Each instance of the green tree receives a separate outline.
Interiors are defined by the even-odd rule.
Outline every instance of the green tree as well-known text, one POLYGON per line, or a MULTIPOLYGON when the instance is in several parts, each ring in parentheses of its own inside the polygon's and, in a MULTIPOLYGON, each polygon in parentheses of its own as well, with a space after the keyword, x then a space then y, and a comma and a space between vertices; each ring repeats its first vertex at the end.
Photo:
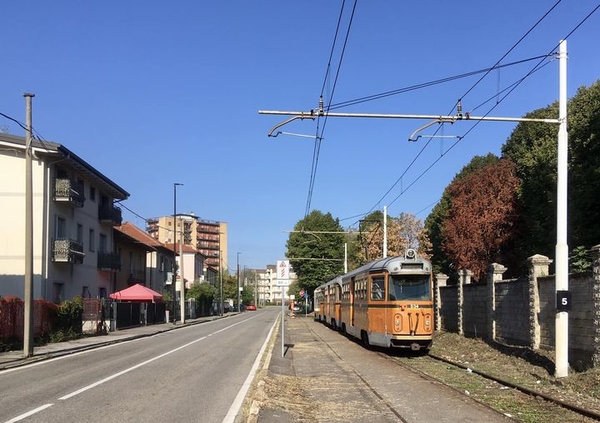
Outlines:
POLYGON ((216 287, 204 282, 202 283, 196 282, 191 285, 191 287, 186 290, 186 299, 195 299, 196 303, 196 311, 198 315, 203 316, 210 314, 210 311, 214 300, 219 298, 216 287))
POLYGON ((297 276, 300 287, 305 289, 311 294, 318 285, 331 279, 343 271, 344 245, 346 239, 344 230, 336 219, 329 213, 324 214, 320 211, 314 210, 296 224, 286 243, 288 257, 292 268, 297 276))
MULTIPOLYGON (((558 126, 541 123, 520 123, 507 141, 502 150, 503 154, 512 159, 517 165, 518 174, 522 181, 520 192, 520 198, 525 226, 517 247, 523 258, 537 253, 553 257, 556 241, 557 138, 558 126)), ((588 87, 581 87, 568 104, 569 155, 568 159, 569 171, 568 187, 569 193, 569 244, 574 250, 580 247, 588 249, 600 241, 600 199, 597 193, 600 182, 600 146, 597 141, 600 135, 600 80, 588 87)), ((558 114, 558 102, 530 113, 526 117, 547 118, 556 118, 558 114)), ((585 256, 579 255, 577 269, 581 269, 585 256)), ((583 268, 590 268, 588 262, 583 268)))
MULTIPOLYGON (((569 184, 570 237, 569 244, 589 248, 600 243, 600 197, 597 192, 600 185, 600 124, 600 80, 588 87, 581 87, 569 103, 568 113, 569 143, 570 147, 569 184)), ((583 267, 589 269, 589 264, 583 267)))
MULTIPOLYGON (((503 156, 509 158, 517 165, 517 175, 522 181, 519 192, 524 231, 521 235, 516 246, 518 251, 522 257, 528 257, 534 254, 553 256, 554 246, 556 242, 556 190, 557 144, 557 126, 544 123, 528 122, 518 124, 502 149, 503 156)), ((539 109, 526 115, 527 118, 556 118, 558 114, 558 105, 554 104, 544 109, 539 109)))

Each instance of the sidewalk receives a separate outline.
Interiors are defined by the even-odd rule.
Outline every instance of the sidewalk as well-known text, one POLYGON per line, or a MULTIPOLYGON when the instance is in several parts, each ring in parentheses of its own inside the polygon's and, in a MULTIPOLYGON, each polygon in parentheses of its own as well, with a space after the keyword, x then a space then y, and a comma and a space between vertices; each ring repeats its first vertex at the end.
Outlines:
POLYGON ((29 364, 38 361, 112 344, 142 337, 150 336, 167 331, 187 326, 223 318, 237 314, 238 313, 229 313, 223 316, 210 316, 187 320, 184 324, 178 323, 175 325, 172 323, 167 323, 129 328, 110 332, 105 335, 91 336, 75 340, 63 342, 46 344, 45 346, 34 347, 33 356, 28 358, 24 358, 22 350, 0 353, 0 370, 4 370, 10 368, 29 364))

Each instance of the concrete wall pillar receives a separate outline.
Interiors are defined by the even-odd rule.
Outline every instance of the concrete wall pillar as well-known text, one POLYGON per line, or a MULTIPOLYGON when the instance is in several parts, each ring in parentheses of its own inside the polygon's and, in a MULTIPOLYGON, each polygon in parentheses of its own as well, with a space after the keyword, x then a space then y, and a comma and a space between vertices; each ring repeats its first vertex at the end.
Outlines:
POLYGON ((600 366, 600 245, 596 245, 589 250, 592 260, 593 284, 592 290, 594 317, 594 344, 592 358, 592 365, 596 367, 600 366))
POLYGON ((435 282, 436 280, 435 287, 435 295, 434 299, 435 313, 435 330, 439 332, 442 328, 442 315, 441 311, 443 305, 441 299, 440 287, 444 287, 447 286, 447 281, 449 278, 447 275, 440 273, 436 275, 435 282))
POLYGON ((540 303, 538 281, 537 282, 538 277, 548 276, 549 272, 549 267, 552 262, 552 260, 545 256, 541 255, 535 255, 528 258, 528 264, 529 270, 528 274, 529 288, 529 317, 530 331, 529 339, 531 349, 539 349, 541 340, 541 331, 538 317, 540 310, 540 303))
POLYGON ((464 306, 464 291, 463 286, 466 285, 471 284, 471 279, 473 274, 470 270, 466 269, 461 269, 458 271, 459 277, 459 283, 457 288, 458 314, 458 334, 464 337, 464 325, 463 318, 464 314, 463 310, 464 306))
POLYGON ((493 263, 488 267, 487 276, 488 293, 487 300, 487 305, 488 315, 487 319, 488 325, 488 335, 491 340, 495 341, 496 337, 496 319, 495 310, 496 312, 495 286, 496 282, 503 280, 503 275, 507 269, 505 266, 497 263, 493 263))

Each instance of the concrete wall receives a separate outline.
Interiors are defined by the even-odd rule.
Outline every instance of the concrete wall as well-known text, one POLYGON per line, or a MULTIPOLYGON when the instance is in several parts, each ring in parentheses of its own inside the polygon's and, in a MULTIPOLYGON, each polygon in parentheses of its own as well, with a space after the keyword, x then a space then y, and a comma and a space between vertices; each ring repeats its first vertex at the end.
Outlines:
MULTIPOLYGON (((528 258, 529 268, 529 275, 517 279, 503 280, 502 275, 507 269, 501 265, 494 262, 489 268, 486 283, 471 284, 471 273, 467 270, 459 270, 459 284, 447 286, 448 276, 441 274, 436 276, 435 304, 436 322, 436 329, 454 332, 467 336, 484 338, 512 345, 528 346, 534 349, 542 348, 554 349, 555 343, 556 297, 555 276, 547 273, 552 261, 544 256, 536 255, 528 258)), ((596 366, 600 365, 600 244, 590 250, 594 263, 593 273, 569 275, 569 290, 571 297, 571 309, 568 314, 569 324, 569 362, 577 367, 596 366)))

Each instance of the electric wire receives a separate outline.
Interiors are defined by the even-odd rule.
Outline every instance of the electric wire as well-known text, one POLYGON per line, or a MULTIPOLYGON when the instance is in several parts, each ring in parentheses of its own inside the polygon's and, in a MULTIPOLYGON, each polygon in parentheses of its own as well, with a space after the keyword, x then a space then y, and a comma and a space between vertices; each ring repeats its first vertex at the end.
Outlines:
MULTIPOLYGON (((460 97, 459 101, 452 107, 450 113, 452 113, 462 99, 472 91, 508 54, 530 34, 532 30, 540 24, 548 15, 563 0, 558 0, 508 51, 487 72, 460 97)), ((526 79, 542 67, 543 62, 547 59, 558 46, 557 44, 547 55, 535 57, 541 59, 526 75, 507 88, 508 92, 502 98, 498 99, 496 103, 484 116, 488 115, 509 95, 526 79)), ((398 198, 418 181, 437 163, 463 139, 468 134, 482 121, 478 121, 449 148, 444 152, 429 166, 422 172, 417 177, 414 181, 401 191, 401 193, 393 199, 389 206, 396 202, 398 198)), ((375 209, 387 196, 407 172, 414 163, 414 159, 408 167, 385 194, 365 215, 375 209)), ((574 33, 600 6, 599 4, 580 22, 562 39, 566 39, 574 33)), ((441 124, 430 138, 429 141, 437 134, 441 127, 441 124)), ((488 100, 476 107, 479 107, 491 100, 488 100)), ((423 150, 420 150, 418 155, 422 154, 423 150)))
POLYGON ((545 56, 536 56, 533 57, 489 68, 485 68, 439 79, 384 92, 338 103, 332 104, 329 110, 333 110, 380 99, 408 92, 441 84, 469 77, 482 73, 488 73, 493 70, 496 70, 521 64, 531 61, 540 59, 545 56))
MULTIPOLYGON (((317 131, 315 139, 315 147, 313 153, 312 167, 306 206, 305 211, 305 218, 310 213, 312 198, 317 171, 321 145, 327 121, 327 116, 325 116, 322 127, 319 132, 320 121, 317 125, 317 131)), ((327 108, 328 111, 334 96, 343 60, 356 10, 358 0, 354 0, 354 4, 348 24, 344 41, 338 64, 336 73, 327 108)), ((338 23, 338 28, 341 21, 341 17, 345 2, 344 0, 338 23)), ((329 73, 330 67, 329 64, 326 74, 326 80, 329 73)), ((321 98, 322 100, 324 86, 323 84, 321 98)), ((338 30, 336 30, 336 39, 338 34, 338 30)))

